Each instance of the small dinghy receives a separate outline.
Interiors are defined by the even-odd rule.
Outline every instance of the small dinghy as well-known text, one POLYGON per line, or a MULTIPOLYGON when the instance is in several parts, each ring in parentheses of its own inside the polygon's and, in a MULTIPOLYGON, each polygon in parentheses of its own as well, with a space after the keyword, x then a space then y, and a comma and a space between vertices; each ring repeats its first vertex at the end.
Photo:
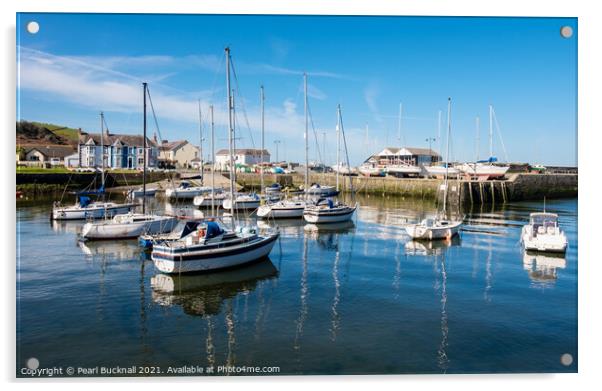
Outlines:
POLYGON ((560 228, 558 224, 558 215, 553 213, 540 212, 540 213, 530 213, 530 222, 522 228, 521 240, 525 249, 529 251, 548 252, 565 253, 568 245, 568 241, 566 235, 560 228))

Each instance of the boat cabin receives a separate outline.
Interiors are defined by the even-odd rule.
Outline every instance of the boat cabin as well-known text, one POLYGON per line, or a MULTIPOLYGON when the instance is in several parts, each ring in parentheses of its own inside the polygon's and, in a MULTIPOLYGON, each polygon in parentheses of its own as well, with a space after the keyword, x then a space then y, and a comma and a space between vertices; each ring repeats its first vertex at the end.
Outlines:
POLYGON ((530 216, 530 225, 532 225, 534 234, 544 234, 546 233, 553 234, 558 226, 558 215, 553 213, 547 213, 532 213, 530 216))

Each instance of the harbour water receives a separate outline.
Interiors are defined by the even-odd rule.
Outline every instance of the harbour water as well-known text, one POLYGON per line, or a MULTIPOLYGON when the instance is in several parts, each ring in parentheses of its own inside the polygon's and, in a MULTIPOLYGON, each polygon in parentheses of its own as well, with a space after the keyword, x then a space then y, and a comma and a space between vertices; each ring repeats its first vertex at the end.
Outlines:
MULTIPOLYGON (((539 201, 478 206, 466 211, 466 223, 460 237, 451 242, 411 243, 400 226, 437 210, 433 203, 395 198, 360 198, 360 208, 352 223, 318 228, 299 221, 280 221, 281 235, 269 258, 244 268, 209 274, 173 276, 159 274, 134 241, 78 243, 77 236, 83 222, 49 222, 50 201, 17 202, 17 377, 29 358, 38 358, 41 367, 158 367, 164 376, 168 367, 195 366, 279 367, 278 374, 336 374, 577 372, 577 199, 548 200, 545 210, 556 213, 569 239, 569 251, 562 257, 523 253, 519 240, 520 229, 528 220, 529 213, 543 208, 539 201), (562 354, 572 355, 571 365, 561 364, 562 354)), ((155 200, 156 207, 164 207, 163 201, 155 200)))

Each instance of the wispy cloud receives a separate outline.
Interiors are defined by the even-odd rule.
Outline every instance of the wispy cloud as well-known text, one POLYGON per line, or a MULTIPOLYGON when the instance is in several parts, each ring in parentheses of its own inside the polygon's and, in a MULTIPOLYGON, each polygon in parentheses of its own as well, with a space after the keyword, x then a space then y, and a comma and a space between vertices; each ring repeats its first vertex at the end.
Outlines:
POLYGON ((364 90, 364 99, 374 118, 379 124, 383 124, 383 119, 381 115, 376 101, 378 96, 380 93, 380 88, 376 82, 370 82, 364 90))
MULTIPOLYGON (((168 56, 147 56, 135 58, 119 57, 78 57, 60 56, 28 48, 20 47, 18 60, 19 78, 19 88, 43 98, 67 102, 81 107, 125 113, 139 113, 141 109, 142 94, 141 83, 145 78, 135 74, 118 70, 124 67, 124 63, 137 64, 160 62, 165 65, 173 60, 168 56)), ((195 91, 183 91, 158 83, 150 84, 154 106, 159 120, 166 119, 189 125, 198 123, 198 98, 201 98, 201 110, 207 114, 213 93, 207 90, 195 91)), ((292 100, 286 98, 280 106, 266 107, 266 132, 276 134, 302 137, 303 119, 292 100)), ((227 126, 227 110, 224 99, 220 99, 221 103, 215 104, 215 121, 217 126, 227 126)), ((249 127, 253 130, 259 129, 260 119, 259 107, 247 107, 247 116, 249 127)), ((219 63, 219 58, 203 57, 195 57, 195 61, 210 68, 219 63)), ((246 122, 240 126, 243 138, 248 138, 246 122)))

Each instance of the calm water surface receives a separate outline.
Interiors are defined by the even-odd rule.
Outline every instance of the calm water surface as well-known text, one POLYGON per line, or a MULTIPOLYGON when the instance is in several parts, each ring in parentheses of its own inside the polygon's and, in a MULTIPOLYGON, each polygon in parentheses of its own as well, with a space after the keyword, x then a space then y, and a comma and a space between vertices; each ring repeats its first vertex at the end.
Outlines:
MULTIPOLYGON (((434 212, 436 206, 422 202, 376 197, 359 199, 361 206, 352 223, 317 230, 298 221, 280 222, 282 236, 267 259, 245 268, 196 276, 168 276, 158 273, 133 241, 86 243, 76 241, 83 222, 49 223, 50 202, 23 202, 17 204, 18 236, 17 369, 33 356, 40 360, 40 367, 155 366, 161 367, 190 365, 279 366, 281 374, 481 373, 486 372, 575 372, 577 368, 577 199, 548 201, 546 209, 557 214, 571 244, 565 257, 523 254, 519 241, 520 227, 528 221, 529 213, 541 208, 541 203, 529 202, 479 207, 466 211, 466 224, 460 238, 450 243, 412 243, 399 226, 434 212), (567 352, 575 359, 569 367, 561 364, 560 357, 567 352)), ((162 200, 154 200, 155 207, 165 207, 162 200)))

